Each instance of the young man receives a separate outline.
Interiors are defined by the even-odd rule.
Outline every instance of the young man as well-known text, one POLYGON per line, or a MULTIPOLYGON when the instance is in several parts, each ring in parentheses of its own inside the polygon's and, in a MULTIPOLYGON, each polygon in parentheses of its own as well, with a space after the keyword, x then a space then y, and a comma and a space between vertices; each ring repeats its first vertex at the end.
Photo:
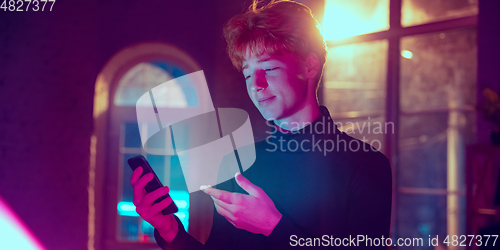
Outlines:
POLYGON ((387 249, 386 240, 389 236, 392 187, 390 163, 385 156, 368 145, 337 130, 326 107, 319 106, 316 93, 326 59, 326 46, 316 20, 306 6, 290 1, 276 1, 258 9, 255 2, 250 10, 229 20, 224 29, 229 55, 235 67, 243 72, 249 96, 260 112, 271 126, 267 140, 255 144, 256 162, 248 170, 232 179, 214 187, 202 186, 202 190, 213 198, 216 209, 211 234, 205 246, 185 232, 178 218, 173 215, 164 216, 159 212, 173 201, 169 198, 153 206, 153 201, 168 192, 168 186, 146 195, 144 187, 153 177, 149 175, 139 178, 143 169, 139 168, 133 173, 131 181, 134 188, 134 202, 141 217, 153 225, 157 242, 164 249, 288 249, 296 246, 374 248, 387 249))

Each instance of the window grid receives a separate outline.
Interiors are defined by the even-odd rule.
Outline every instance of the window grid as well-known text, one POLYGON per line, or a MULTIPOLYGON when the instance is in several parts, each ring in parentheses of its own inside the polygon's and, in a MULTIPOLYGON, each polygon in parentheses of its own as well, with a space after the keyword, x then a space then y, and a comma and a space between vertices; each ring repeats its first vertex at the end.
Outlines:
MULTIPOLYGON (((403 27, 401 23, 402 0, 390 0, 389 5, 389 29, 384 31, 376 32, 326 42, 329 48, 343 45, 388 39, 388 49, 386 93, 385 122, 393 122, 396 132, 393 134, 386 133, 384 150, 391 163, 393 171, 393 185, 395 188, 393 194, 393 201, 391 227, 392 237, 398 237, 397 232, 398 194, 415 194, 433 196, 459 197, 460 198, 465 197, 465 190, 453 191, 446 189, 422 188, 405 187, 399 188, 397 184, 398 178, 398 136, 400 115, 409 115, 400 111, 400 106, 399 102, 400 92, 399 86, 400 82, 400 61, 401 53, 400 42, 403 37, 439 32, 462 28, 477 27, 477 15, 427 23, 413 26, 403 27)), ((469 113, 474 113, 475 111, 468 108, 457 110, 453 109, 424 111, 420 113, 432 113, 462 111, 469 113)), ((320 94, 325 95, 325 84, 323 81, 320 94)), ((320 100, 326 100, 323 95, 320 100)), ((457 231, 451 232, 457 234, 457 231)))
MULTIPOLYGON (((142 243, 144 247, 148 247, 150 243, 154 243, 153 227, 147 222, 142 219, 135 211, 135 207, 131 201, 124 201, 124 185, 130 185, 124 175, 129 168, 125 158, 135 155, 144 155, 149 161, 147 152, 155 154, 155 148, 143 148, 141 143, 137 145, 137 137, 135 145, 126 145, 126 141, 131 139, 127 129, 127 125, 131 126, 139 132, 131 137, 136 137, 140 134, 148 135, 148 125, 143 123, 140 129, 136 121, 129 121, 126 119, 121 119, 119 137, 119 147, 118 162, 120 167, 118 173, 117 212, 117 222, 116 239, 118 244, 142 243), (130 230, 121 228, 125 219, 129 221, 137 220, 134 224, 138 228, 130 230), (137 234, 129 235, 130 231, 134 232, 137 229, 137 234)), ((186 231, 188 230, 189 212, 189 193, 185 190, 171 190, 170 194, 174 201, 178 206, 179 210, 176 214, 183 224, 186 231)), ((162 166, 155 166, 152 168, 162 168, 164 174, 158 176, 162 181, 165 186, 170 186, 171 163, 170 160, 171 156, 163 156, 164 160, 162 166)), ((177 77, 183 74, 176 66, 166 63, 155 61, 153 64, 161 67, 168 75, 177 77)), ((135 106, 127 107, 132 113, 135 109, 135 106)), ((158 149, 158 156, 161 156, 164 150, 158 149)), ((149 78, 147 74, 142 77, 149 78)), ((145 143, 144 147, 149 146, 145 143)))

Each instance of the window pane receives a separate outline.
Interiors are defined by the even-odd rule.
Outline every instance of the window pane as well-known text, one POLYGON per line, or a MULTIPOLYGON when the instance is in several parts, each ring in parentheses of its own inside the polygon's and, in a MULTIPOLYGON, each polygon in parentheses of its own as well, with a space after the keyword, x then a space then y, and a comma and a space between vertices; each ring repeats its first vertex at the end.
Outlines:
POLYGON ((404 187, 438 188, 447 189, 447 142, 448 112, 442 113, 435 113, 405 116, 401 117, 399 140, 399 156, 398 187, 404 187))
POLYGON ((114 100, 114 104, 121 106, 135 106, 138 99, 141 96, 152 88, 169 80, 173 79, 167 71, 157 65, 144 62, 146 63, 139 63, 126 72, 119 82, 118 88, 114 100))
POLYGON ((355 114, 378 113, 383 113, 385 110, 385 106, 387 63, 387 40, 332 47, 328 51, 328 59, 325 70, 324 75, 325 94, 324 99, 331 112, 336 116, 360 116, 355 114))
MULTIPOLYGON (((183 70, 176 66, 165 62, 147 62, 139 63, 126 72, 119 82, 116 94, 114 100, 114 104, 118 106, 135 106, 139 98, 153 88, 161 84, 186 74, 183 70)), ((161 107, 168 107, 179 108, 198 105, 198 98, 195 87, 188 82, 181 82, 173 81, 168 84, 163 84, 157 91, 167 98, 155 101, 156 106, 161 107)))
POLYGON ((439 235, 440 246, 445 238, 447 233, 447 208, 446 210, 447 199, 445 195, 438 196, 434 196, 414 194, 400 194, 398 197, 397 231, 397 238, 421 238, 423 241, 423 247, 420 241, 420 245, 418 248, 416 242, 412 242, 409 246, 400 246, 396 249, 436 249, 432 246, 429 246, 429 235, 432 237, 439 235))
POLYGON ((401 42, 401 68, 400 99, 401 111, 410 112, 447 109, 461 107, 468 107, 472 109, 475 104, 477 55, 476 34, 475 29, 464 29, 407 37, 403 38, 401 42))
MULTIPOLYGON (((381 148, 376 144, 382 144, 382 152, 383 150, 383 140, 385 132, 385 118, 387 59, 387 40, 378 41, 333 47, 328 50, 328 59, 324 74, 324 103, 329 109, 334 120, 342 131, 350 131, 351 136, 360 139, 366 138, 370 144, 376 148, 381 148), (379 130, 382 125, 382 131, 379 130)), ((394 127, 388 126, 390 131, 394 127)))
POLYGON ((351 0, 347 1, 343 0, 325 0, 325 14, 323 24, 324 35, 326 40, 337 39, 385 30, 389 29, 389 0, 351 0))
MULTIPOLYGON (((462 29, 408 37, 401 39, 400 76, 400 107, 398 147, 399 158, 397 167, 398 207, 397 237, 421 237, 427 240, 429 234, 441 237, 450 232, 461 232, 464 226, 465 210, 457 211, 457 228, 446 228, 446 219, 456 220, 447 211, 447 195, 449 191, 465 191, 464 173, 465 157, 465 145, 473 142, 474 138, 477 53, 476 42, 476 33, 474 29, 462 29)), ((463 203, 463 195, 458 198, 463 203)), ((457 206, 463 207, 464 203, 457 206)))
MULTIPOLYGON (((447 189, 447 168, 449 153, 457 154, 459 158, 458 167, 463 169, 464 155, 463 148, 467 145, 475 142, 475 112, 456 112, 444 111, 442 112, 434 112, 415 114, 405 114, 400 117, 399 140, 399 153, 398 176, 397 183, 398 187, 429 188, 434 188, 447 189), (459 117, 459 122, 452 126, 454 115, 459 117), (449 139, 459 143, 455 146, 450 146, 449 139)), ((458 182, 464 183, 463 178, 458 182)))
POLYGON ((478 15, 478 0, 402 0, 402 6, 401 21, 403 26, 409 26, 445 20, 474 15, 478 15))
POLYGON ((151 224, 150 224, 137 215, 135 216, 120 216, 119 219, 120 231, 119 229, 120 237, 119 237, 121 241, 148 242, 155 242, 154 237, 154 229, 151 224))
POLYGON ((173 190, 187 190, 187 187, 180 163, 179 158, 176 154, 175 156, 171 156, 169 157, 170 165, 170 173, 171 177, 170 182, 170 188, 173 190))
POLYGON ((132 123, 125 123, 124 126, 124 133, 125 138, 124 139, 124 146, 128 148, 140 148, 142 147, 141 140, 139 132, 138 124, 134 122, 132 123))
POLYGON ((138 236, 139 232, 139 224, 141 220, 140 217, 120 216, 120 229, 121 227, 120 234, 120 238, 125 240, 132 241, 137 241, 139 240, 138 236))

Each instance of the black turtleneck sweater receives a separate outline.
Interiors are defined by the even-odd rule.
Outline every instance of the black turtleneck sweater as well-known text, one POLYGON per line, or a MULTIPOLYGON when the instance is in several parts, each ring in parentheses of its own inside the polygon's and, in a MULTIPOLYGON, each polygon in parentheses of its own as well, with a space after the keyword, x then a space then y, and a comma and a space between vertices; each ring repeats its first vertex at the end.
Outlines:
MULTIPOLYGON (((312 123, 293 133, 282 133, 272 127, 266 140, 256 143, 256 161, 248 170, 242 173, 250 182, 262 188, 272 200, 283 217, 268 237, 236 228, 214 210, 212 231, 205 245, 200 243, 186 232, 176 216, 180 231, 171 244, 166 243, 155 229, 155 239, 162 249, 184 249, 189 250, 208 249, 212 250, 273 249, 301 249, 312 244, 313 248, 339 248, 335 245, 343 244, 354 248, 387 249, 388 246, 370 247, 369 241, 361 241, 362 237, 371 238, 374 245, 378 239, 389 237, 391 209, 392 185, 391 167, 387 158, 369 145, 338 130, 334 124, 326 107, 321 106, 321 116, 312 123)), ((247 194, 238 185, 234 178, 216 186, 218 189, 247 194)))

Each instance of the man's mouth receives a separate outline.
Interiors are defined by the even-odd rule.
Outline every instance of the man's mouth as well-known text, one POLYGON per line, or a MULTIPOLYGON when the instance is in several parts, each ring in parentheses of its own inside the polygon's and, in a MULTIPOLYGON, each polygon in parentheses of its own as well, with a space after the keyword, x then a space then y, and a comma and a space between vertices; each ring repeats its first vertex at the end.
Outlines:
POLYGON ((259 106, 263 107, 269 105, 273 100, 274 102, 275 96, 272 96, 270 97, 261 98, 258 100, 259 106))

